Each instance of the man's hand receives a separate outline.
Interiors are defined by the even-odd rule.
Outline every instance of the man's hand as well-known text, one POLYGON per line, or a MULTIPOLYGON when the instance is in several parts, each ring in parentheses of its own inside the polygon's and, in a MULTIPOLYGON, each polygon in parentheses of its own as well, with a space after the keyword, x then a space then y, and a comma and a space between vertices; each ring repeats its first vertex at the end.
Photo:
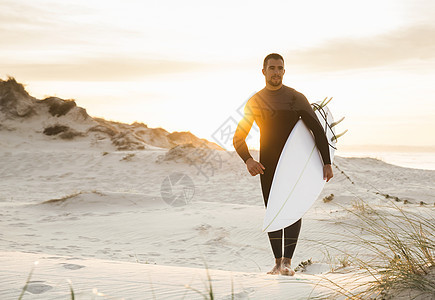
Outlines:
POLYGON ((249 172, 252 176, 254 176, 261 173, 262 174, 264 174, 263 170, 266 168, 261 164, 262 163, 256 161, 252 158, 250 158, 246 161, 246 165, 249 172))
POLYGON ((333 177, 333 173, 331 164, 326 164, 325 166, 324 164, 323 171, 323 179, 327 182, 333 177))

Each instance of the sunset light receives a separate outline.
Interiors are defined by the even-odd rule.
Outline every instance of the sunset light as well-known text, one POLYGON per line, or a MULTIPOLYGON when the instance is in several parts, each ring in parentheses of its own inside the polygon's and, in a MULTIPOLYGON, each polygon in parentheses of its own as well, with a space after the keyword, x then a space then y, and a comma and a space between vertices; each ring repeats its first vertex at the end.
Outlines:
POLYGON ((358 299, 433 299, 435 284, 435 0, 275 0, 122 0, 0 0, 0 299, 251 299, 255 300, 358 299))
POLYGON ((326 97, 334 97, 332 105, 335 116, 346 116, 346 127, 350 132, 342 141, 342 145, 382 144, 395 145, 435 146, 435 136, 429 133, 435 128, 435 106, 430 95, 434 94, 434 46, 432 37, 435 30, 431 22, 435 14, 434 4, 429 1, 405 1, 345 1, 277 1, 271 6, 262 1, 219 2, 189 1, 181 3, 174 1, 155 2, 131 1, 127 4, 116 1, 75 1, 71 4, 54 1, 43 1, 41 6, 37 1, 2 1, 1 8, 2 46, 0 50, 0 75, 4 78, 9 75, 26 84, 28 90, 38 97, 53 95, 65 98, 73 98, 92 115, 125 122, 141 121, 153 127, 162 127, 170 130, 189 131, 207 139, 254 92, 263 88, 264 82, 261 72, 261 62, 266 53, 279 52, 286 59, 284 83, 304 93, 312 103, 326 97), (403 133, 410 138, 404 143, 403 133))

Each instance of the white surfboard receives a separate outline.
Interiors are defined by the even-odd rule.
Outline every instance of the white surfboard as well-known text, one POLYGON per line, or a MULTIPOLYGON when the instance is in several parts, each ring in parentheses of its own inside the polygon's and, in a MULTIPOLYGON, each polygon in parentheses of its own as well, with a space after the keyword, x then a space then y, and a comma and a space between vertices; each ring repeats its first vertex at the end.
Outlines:
MULTIPOLYGON (((299 120, 293 129, 286 142, 279 159, 275 172, 270 192, 265 216, 263 224, 263 231, 269 232, 278 230, 293 224, 297 221, 305 214, 315 201, 323 188, 326 181, 323 178, 323 162, 320 154, 315 144, 314 138, 311 132, 302 120, 299 120)), ((333 124, 333 116, 325 105, 323 112, 318 110, 315 112, 325 132, 330 145, 335 146, 334 133, 334 128, 330 128, 326 123, 325 116, 328 124, 333 124)), ((329 146, 331 162, 333 162, 335 148, 329 146)))

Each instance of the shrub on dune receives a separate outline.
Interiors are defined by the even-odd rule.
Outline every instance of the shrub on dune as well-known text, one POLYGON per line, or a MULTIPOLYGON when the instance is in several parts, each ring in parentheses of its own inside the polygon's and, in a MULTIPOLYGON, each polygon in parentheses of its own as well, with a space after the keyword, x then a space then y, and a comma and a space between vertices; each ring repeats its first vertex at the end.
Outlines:
MULTIPOLYGON (((391 201, 391 206, 380 209, 376 209, 365 203, 360 203, 355 207, 364 207, 364 210, 358 209, 347 209, 354 217, 351 223, 343 224, 350 234, 344 236, 362 249, 359 256, 346 253, 352 260, 352 264, 357 268, 355 280, 364 279, 359 286, 350 288, 325 278, 328 282, 333 284, 334 291, 345 296, 349 299, 365 299, 369 298, 392 299, 396 297, 412 297, 412 299, 430 299, 431 295, 435 295, 435 223, 432 216, 425 216, 416 212, 406 211, 391 201)), ((335 247, 339 251, 346 251, 335 247)))

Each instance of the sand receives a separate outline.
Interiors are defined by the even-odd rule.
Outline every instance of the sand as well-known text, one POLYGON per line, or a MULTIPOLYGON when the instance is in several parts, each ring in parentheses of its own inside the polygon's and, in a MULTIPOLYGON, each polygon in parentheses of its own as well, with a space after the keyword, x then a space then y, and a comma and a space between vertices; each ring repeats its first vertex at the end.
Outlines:
MULTIPOLYGON (((337 284, 354 294, 362 290, 361 284, 375 280, 357 268, 356 259, 373 259, 360 240, 370 241, 373 237, 358 216, 368 214, 368 205, 382 215, 400 210, 432 220, 435 216, 435 171, 397 167, 375 159, 335 157, 334 178, 327 184, 316 202, 303 218, 302 229, 292 264, 297 271, 294 277, 265 274, 273 267, 274 261, 267 236, 261 229, 265 210, 258 176, 252 177, 235 152, 219 150, 216 144, 197 138, 188 132, 170 133, 161 128, 153 129, 141 123, 124 124, 93 118, 73 103, 57 98, 42 101, 31 97, 14 79, 2 83, 0 93, 0 299, 18 299, 22 293, 24 299, 69 299, 71 287, 77 299, 208 299, 211 291, 215 299, 276 299, 345 298, 337 292, 337 284), (60 128, 65 131, 52 135, 46 133, 60 128)), ((400 291, 392 295, 405 300, 409 292, 400 291)), ((258 158, 258 151, 252 151, 253 158, 258 158)))
POLYGON ((400 207, 434 216, 435 171, 410 169, 393 166, 374 159, 336 158, 335 177, 326 186, 316 203, 304 217, 300 239, 292 263, 294 269, 301 262, 310 259, 315 263, 304 272, 297 272, 294 277, 265 275, 273 265, 273 258, 267 237, 261 230, 264 211, 259 178, 250 176, 240 158, 233 152, 208 150, 216 163, 213 168, 193 152, 183 152, 194 164, 183 158, 183 153, 171 160, 164 160, 167 149, 159 148, 137 151, 115 151, 106 145, 84 146, 86 141, 66 141, 52 140, 31 143, 18 139, 12 134, 3 134, 0 156, 2 161, 0 238, 0 299, 18 299, 31 269, 35 268, 23 299, 66 299, 69 294, 68 279, 78 299, 200 299, 208 289, 208 269, 215 299, 274 299, 305 299, 315 296, 327 295, 331 290, 316 285, 322 277, 352 283, 352 276, 330 271, 337 268, 337 260, 330 259, 344 254, 336 249, 345 249, 349 253, 357 253, 362 250, 343 236, 343 224, 354 217, 346 209, 353 209, 358 200, 363 200, 376 207, 384 207, 389 200, 385 195, 400 198, 400 207), (173 192, 181 197, 175 206, 169 204, 167 191, 163 190, 166 181, 180 173, 193 185, 175 186, 173 192), (335 198, 326 204, 321 200, 333 192, 335 198))

